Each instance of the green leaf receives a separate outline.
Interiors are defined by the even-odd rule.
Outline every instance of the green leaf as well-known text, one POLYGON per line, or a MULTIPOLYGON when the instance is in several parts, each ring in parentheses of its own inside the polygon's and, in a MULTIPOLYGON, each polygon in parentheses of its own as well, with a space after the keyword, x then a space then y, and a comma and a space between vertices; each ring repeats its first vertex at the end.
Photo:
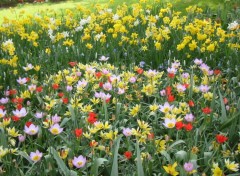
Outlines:
POLYGON ((187 152, 182 150, 181 150, 175 153, 175 155, 177 160, 180 161, 187 159, 187 152))
POLYGON ((37 94, 35 94, 40 104, 44 104, 44 102, 41 97, 37 94))
POLYGON ((19 169, 20 176, 25 176, 25 175, 21 169, 19 169))
POLYGON ((169 150, 171 150, 173 147, 182 143, 185 143, 185 141, 181 140, 177 140, 177 141, 170 145, 168 149, 169 150))
POLYGON ((221 118, 220 116, 221 123, 222 123, 227 120, 226 110, 225 105, 223 101, 223 98, 221 93, 219 90, 219 94, 221 105, 221 118))
POLYGON ((68 109, 71 114, 71 118, 74 123, 75 123, 75 119, 76 119, 75 113, 73 107, 70 105, 68 105, 68 109))
POLYGON ((208 164, 209 159, 212 157, 212 152, 204 152, 204 161, 205 165, 209 165, 208 164))
POLYGON ((65 176, 69 176, 70 172, 71 173, 70 171, 63 161, 59 156, 57 152, 53 147, 49 147, 49 151, 53 156, 56 161, 59 168, 65 176))
POLYGON ((138 140, 136 144, 137 158, 137 175, 140 176, 144 176, 144 173, 142 163, 140 151, 139 146, 138 140))
POLYGON ((32 161, 27 153, 22 151, 18 151, 18 154, 23 157, 29 161, 29 163, 33 164, 35 162, 32 161))
POLYGON ((107 105, 106 101, 103 101, 104 113, 106 122, 108 120, 108 116, 107 105))
POLYGON ((91 168, 91 174, 89 175, 95 175, 93 176, 98 175, 100 175, 98 173, 98 169, 101 165, 105 164, 103 163, 108 161, 108 160, 104 158, 96 158, 94 161, 94 162, 91 168))
POLYGON ((239 173, 229 174, 226 176, 239 176, 240 175, 240 171, 239 173))
POLYGON ((194 84, 193 86, 194 82, 193 76, 194 74, 193 73, 193 69, 192 69, 190 77, 190 82, 189 95, 190 100, 192 98, 193 88, 194 84))
POLYGON ((165 151, 162 151, 160 152, 161 154, 162 155, 166 158, 169 163, 173 163, 171 161, 170 155, 165 151))
POLYGON ((7 140, 7 136, 6 136, 3 128, 1 126, 0 129, 0 146, 3 146, 3 148, 7 148, 8 146, 7 140))
POLYGON ((232 125, 232 123, 238 116, 239 118, 240 112, 238 112, 238 113, 234 115, 234 116, 229 119, 225 121, 219 129, 222 130, 232 125))
POLYGON ((116 118, 117 120, 120 113, 122 104, 122 103, 117 103, 116 106, 116 118))
POLYGON ((121 137, 122 139, 122 135, 120 135, 115 141, 114 154, 113 163, 111 172, 111 176, 117 176, 118 174, 118 153, 121 137))
POLYGON ((25 174, 25 176, 32 176, 33 174, 32 175, 32 170, 37 162, 33 163, 32 165, 25 174))
POLYGON ((71 118, 64 118, 61 123, 60 125, 61 127, 65 125, 70 119, 71 118))

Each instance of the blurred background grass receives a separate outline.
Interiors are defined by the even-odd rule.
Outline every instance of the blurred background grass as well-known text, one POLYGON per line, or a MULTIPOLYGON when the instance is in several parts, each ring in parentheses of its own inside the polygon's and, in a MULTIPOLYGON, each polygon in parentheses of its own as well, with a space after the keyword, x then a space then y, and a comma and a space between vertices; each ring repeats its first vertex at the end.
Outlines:
MULTIPOLYGON (((7 17, 10 19, 17 19, 19 18, 19 14, 24 11, 26 16, 28 14, 33 14, 37 13, 41 11, 54 11, 54 13, 59 14, 65 9, 72 9, 80 5, 88 9, 92 10, 95 5, 98 4, 105 5, 109 5, 109 7, 114 9, 115 8, 119 5, 126 3, 127 5, 139 2, 139 0, 112 0, 110 3, 110 0, 69 0, 65 1, 53 3, 51 2, 37 3, 21 3, 14 7, 5 7, 0 8, 0 25, 3 21, 3 17, 7 17)), ((220 11, 228 10, 227 8, 226 10, 226 5, 232 4, 229 8, 235 8, 233 7, 232 6, 239 6, 239 2, 234 0, 234 5, 231 0, 197 0, 199 1, 193 0, 161 0, 160 3, 162 3, 171 2, 176 10, 184 12, 186 7, 190 6, 191 5, 196 5, 205 9, 211 8, 213 10, 217 12, 217 11, 222 10, 220 11)), ((149 0, 150 3, 154 1, 155 0, 149 0)))

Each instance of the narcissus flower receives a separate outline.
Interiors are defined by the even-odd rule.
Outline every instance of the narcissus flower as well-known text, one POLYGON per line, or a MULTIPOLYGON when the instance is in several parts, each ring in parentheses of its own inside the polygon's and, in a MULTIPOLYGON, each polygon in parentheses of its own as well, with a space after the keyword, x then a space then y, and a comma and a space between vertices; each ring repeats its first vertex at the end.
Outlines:
POLYGON ((37 150, 35 151, 37 152, 31 152, 30 155, 30 159, 35 162, 37 162, 41 160, 43 154, 37 150))
POLYGON ((223 175, 223 171, 219 168, 218 163, 214 163, 213 166, 212 170, 211 168, 213 175, 214 176, 222 176, 223 175))
POLYGON ((73 161, 72 159, 72 164, 77 168, 81 168, 85 166, 86 162, 86 157, 84 157, 81 155, 77 157, 74 157, 73 161))
POLYGON ((175 161, 175 163, 171 165, 171 164, 166 165, 168 166, 163 166, 164 170, 169 174, 173 176, 175 176, 179 175, 179 171, 178 173, 176 170, 177 163, 175 161))
POLYGON ((230 162, 229 159, 225 159, 225 164, 228 169, 232 171, 237 172, 239 169, 239 164, 234 162, 230 162))

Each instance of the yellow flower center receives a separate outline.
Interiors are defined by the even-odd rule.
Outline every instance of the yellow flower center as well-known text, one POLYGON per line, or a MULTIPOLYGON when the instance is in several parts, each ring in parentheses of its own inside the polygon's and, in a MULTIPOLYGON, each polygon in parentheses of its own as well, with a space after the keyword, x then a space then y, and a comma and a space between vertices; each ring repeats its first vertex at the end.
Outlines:
POLYGON ((37 155, 36 155, 31 159, 34 161, 38 161, 40 157, 37 155))
POLYGON ((59 134, 59 130, 56 128, 54 128, 51 130, 52 134, 59 134))
POLYGON ((78 165, 80 166, 84 163, 81 161, 77 162, 78 165))
POLYGON ((169 123, 167 124, 168 128, 172 128, 176 125, 173 123, 169 123))

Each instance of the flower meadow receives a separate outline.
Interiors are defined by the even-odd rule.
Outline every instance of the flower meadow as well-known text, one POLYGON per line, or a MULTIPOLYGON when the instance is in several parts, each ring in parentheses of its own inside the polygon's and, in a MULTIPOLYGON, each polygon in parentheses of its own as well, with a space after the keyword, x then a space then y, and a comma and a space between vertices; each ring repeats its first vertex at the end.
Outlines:
POLYGON ((114 9, 97 5, 94 13, 79 6, 74 10, 67 9, 60 18, 52 11, 46 11, 31 15, 20 14, 19 20, 12 20, 5 18, 0 28, 1 49, 0 54, 0 175, 63 175, 67 176, 88 175, 136 175, 140 176, 147 175, 192 175, 235 176, 239 175, 240 151, 240 138, 239 59, 238 55, 239 43, 239 23, 233 20, 228 24, 224 21, 212 19, 200 8, 193 6, 186 9, 187 15, 175 11, 170 3, 164 5, 155 0, 153 5, 142 1, 129 7, 124 4, 114 9))

